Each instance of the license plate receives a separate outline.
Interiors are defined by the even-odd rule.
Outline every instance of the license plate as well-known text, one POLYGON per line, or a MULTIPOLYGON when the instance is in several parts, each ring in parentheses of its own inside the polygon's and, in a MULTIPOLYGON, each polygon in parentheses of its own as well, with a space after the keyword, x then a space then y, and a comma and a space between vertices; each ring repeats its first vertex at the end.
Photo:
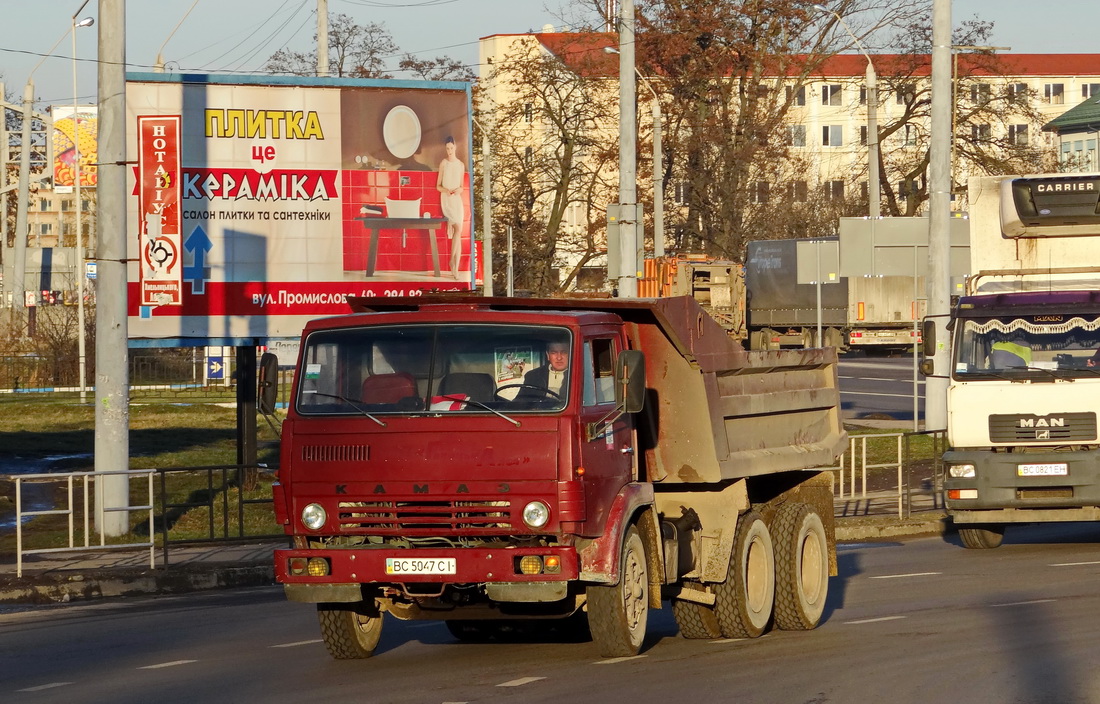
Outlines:
POLYGON ((1068 475, 1068 464, 1064 463, 1052 463, 1050 464, 1022 464, 1017 466, 1017 470, 1018 476, 1063 476, 1068 475))
POLYGON ((450 575, 456 573, 456 560, 452 558, 386 558, 386 573, 396 575, 450 575))

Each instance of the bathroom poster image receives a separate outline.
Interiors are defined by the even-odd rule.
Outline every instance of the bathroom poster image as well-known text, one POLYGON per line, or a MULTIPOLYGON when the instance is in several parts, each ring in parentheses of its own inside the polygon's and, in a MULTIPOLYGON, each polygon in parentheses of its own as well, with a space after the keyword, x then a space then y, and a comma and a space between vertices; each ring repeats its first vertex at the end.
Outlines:
MULTIPOLYGON (((459 82, 132 73, 127 76, 127 150, 134 154, 138 119, 166 115, 181 115, 182 303, 176 307, 143 305, 138 295, 139 270, 128 266, 130 336, 140 338, 297 337, 307 319, 348 313, 348 296, 414 296, 425 292, 472 290, 476 264, 471 255, 472 230, 470 85, 459 82)), ((131 181, 128 215, 128 259, 136 260, 139 245, 136 183, 131 181)))

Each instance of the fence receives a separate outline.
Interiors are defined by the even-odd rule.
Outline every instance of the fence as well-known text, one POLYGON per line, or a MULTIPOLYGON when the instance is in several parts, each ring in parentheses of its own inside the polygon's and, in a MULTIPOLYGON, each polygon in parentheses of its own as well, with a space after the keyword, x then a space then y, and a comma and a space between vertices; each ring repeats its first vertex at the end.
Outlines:
POLYGON ((872 502, 888 500, 896 505, 898 518, 909 518, 914 510, 914 497, 924 497, 921 508, 942 509, 943 464, 942 455, 946 448, 946 430, 927 430, 898 433, 856 435, 849 437, 849 448, 841 457, 839 465, 833 468, 839 476, 837 498, 863 501, 861 513, 870 513, 872 502), (930 486, 914 490, 912 473, 918 464, 914 450, 915 440, 927 436, 931 442, 930 458, 932 474, 930 486), (868 478, 871 470, 895 469, 895 491, 885 493, 881 490, 868 491, 868 478), (894 445, 893 456, 883 461, 873 461, 869 456, 868 443, 874 444, 873 454, 880 457, 885 451, 882 445, 894 445), (857 480, 860 488, 857 498, 857 480))
POLYGON ((109 472, 77 472, 12 475, 4 477, 15 484, 17 576, 22 576, 24 557, 39 554, 149 548, 149 567, 156 568, 156 546, 159 540, 163 553, 162 567, 169 566, 169 549, 174 546, 277 539, 285 537, 275 522, 270 487, 273 475, 266 466, 218 465, 201 467, 166 468, 109 472), (98 477, 124 474, 129 480, 145 479, 147 500, 145 504, 134 504, 135 492, 131 486, 129 506, 115 507, 94 505, 94 482, 98 477), (93 542, 93 516, 99 524, 103 514, 115 511, 146 514, 135 521, 131 515, 131 532, 119 542, 109 542, 102 534, 93 542), (45 518, 50 516, 65 516, 66 529, 39 525, 55 543, 62 534, 64 546, 28 547, 24 519, 45 518), (29 485, 49 485, 55 487, 60 484, 66 489, 61 493, 62 503, 48 508, 26 509, 24 489, 29 485), (252 487, 242 486, 250 479, 257 479, 252 487), (139 540, 143 532, 147 540, 139 540))

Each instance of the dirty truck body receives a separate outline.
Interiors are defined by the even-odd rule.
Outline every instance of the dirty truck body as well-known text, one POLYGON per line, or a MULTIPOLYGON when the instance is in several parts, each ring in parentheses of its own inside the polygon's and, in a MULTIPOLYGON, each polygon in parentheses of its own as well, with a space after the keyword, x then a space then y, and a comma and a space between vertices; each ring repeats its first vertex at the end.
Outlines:
POLYGON ((934 372, 948 375, 948 451, 945 455, 945 505, 968 548, 999 547, 1007 524, 1100 519, 1100 440, 1097 433, 1097 412, 1100 407, 1100 365, 1092 356, 1100 346, 1100 174, 1061 175, 971 179, 970 198, 973 275, 968 279, 966 293, 952 308, 952 367, 934 372))
POLYGON ((669 599, 685 637, 755 637, 770 627, 812 629, 821 616, 835 555, 830 474, 816 468, 832 464, 846 442, 840 425, 835 350, 746 352, 689 297, 643 300, 514 299, 426 297, 410 299, 354 299, 357 314, 314 321, 303 332, 299 364, 283 430, 276 508, 293 547, 275 552, 275 571, 290 600, 315 603, 327 648, 337 658, 368 657, 377 643, 385 611, 397 618, 442 620, 459 639, 487 638, 520 629, 586 626, 605 657, 639 652, 649 611, 669 599), (548 392, 546 379, 555 369, 552 346, 569 351, 561 390, 548 392))

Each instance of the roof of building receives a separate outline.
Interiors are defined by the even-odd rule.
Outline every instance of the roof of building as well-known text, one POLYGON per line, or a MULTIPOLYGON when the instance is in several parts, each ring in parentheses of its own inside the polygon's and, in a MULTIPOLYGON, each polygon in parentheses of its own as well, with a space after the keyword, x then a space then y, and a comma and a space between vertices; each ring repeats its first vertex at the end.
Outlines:
POLYGON ((1095 132, 1100 124, 1100 96, 1094 95, 1043 126, 1043 130, 1062 133, 1086 130, 1095 132))
MULTIPOLYGON (((959 53, 957 71, 966 75, 995 75, 1029 77, 1058 76, 1100 76, 1100 54, 1023 54, 1001 53, 996 55, 1000 65, 996 72, 988 70, 989 56, 959 53)), ((498 34, 482 38, 533 37, 549 52, 559 57, 576 72, 583 75, 612 77, 618 73, 618 57, 604 50, 608 47, 618 48, 618 36, 613 33, 576 33, 542 32, 530 34, 498 34)), ((866 69, 866 58, 861 54, 836 54, 826 59, 811 75, 822 78, 862 77, 866 69)), ((930 55, 871 54, 878 74, 885 75, 898 72, 896 67, 917 65, 904 72, 916 76, 930 75, 930 55)), ((796 55, 787 73, 794 73, 799 62, 796 55)), ((645 43, 644 35, 639 35, 639 44, 645 43)))

